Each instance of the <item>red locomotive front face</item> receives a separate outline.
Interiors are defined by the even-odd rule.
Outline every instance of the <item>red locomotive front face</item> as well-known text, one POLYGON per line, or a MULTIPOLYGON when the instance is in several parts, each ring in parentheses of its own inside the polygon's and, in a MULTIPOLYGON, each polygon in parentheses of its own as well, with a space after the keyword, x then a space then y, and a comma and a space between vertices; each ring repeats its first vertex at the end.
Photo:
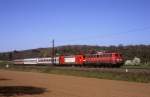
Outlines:
POLYGON ((123 59, 122 55, 118 53, 113 53, 112 56, 113 63, 118 64, 120 64, 124 62, 123 59))

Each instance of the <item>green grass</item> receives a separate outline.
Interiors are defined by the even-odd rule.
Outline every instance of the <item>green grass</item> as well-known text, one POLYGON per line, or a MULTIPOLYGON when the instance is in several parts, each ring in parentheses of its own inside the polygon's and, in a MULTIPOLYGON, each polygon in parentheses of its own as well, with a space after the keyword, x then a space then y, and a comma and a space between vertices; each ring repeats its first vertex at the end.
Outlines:
POLYGON ((121 72, 123 73, 117 72, 107 72, 91 71, 86 71, 74 70, 58 69, 48 69, 44 71, 45 73, 56 74, 66 75, 79 76, 85 77, 96 78, 103 79, 118 80, 122 80, 127 81, 138 82, 149 83, 150 81, 150 76, 147 74, 141 74, 131 73, 127 73, 121 72))
POLYGON ((0 67, 6 66, 6 64, 12 64, 12 62, 6 61, 1 61, 0 59, 0 67))
POLYGON ((127 72, 129 73, 123 72, 110 72, 102 71, 104 72, 100 71, 102 72, 98 71, 89 71, 75 70, 65 69, 61 69, 53 67, 41 68, 35 68, 37 67, 33 68, 29 67, 13 66, 13 65, 8 68, 4 67, 1 67, 1 69, 13 70, 22 71, 37 72, 52 74, 66 75, 73 76, 86 77, 93 78, 104 79, 115 80, 119 80, 128 81, 135 82, 150 83, 150 74, 144 73, 133 73, 127 72))
POLYGON ((120 68, 125 68, 138 69, 150 69, 150 64, 142 64, 138 65, 125 65, 120 68))

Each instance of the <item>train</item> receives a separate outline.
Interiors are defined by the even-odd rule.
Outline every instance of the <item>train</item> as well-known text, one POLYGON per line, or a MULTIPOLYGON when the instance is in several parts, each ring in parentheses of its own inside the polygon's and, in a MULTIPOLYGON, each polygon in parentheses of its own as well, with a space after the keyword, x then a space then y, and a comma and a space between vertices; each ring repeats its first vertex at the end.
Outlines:
POLYGON ((122 54, 115 52, 98 52, 95 54, 90 54, 70 55, 68 56, 62 55, 54 57, 37 58, 31 58, 21 59, 17 59, 13 60, 13 63, 19 65, 23 64, 26 65, 48 65, 65 66, 97 66, 114 67, 118 67, 122 66, 124 62, 124 57, 123 59, 122 54))

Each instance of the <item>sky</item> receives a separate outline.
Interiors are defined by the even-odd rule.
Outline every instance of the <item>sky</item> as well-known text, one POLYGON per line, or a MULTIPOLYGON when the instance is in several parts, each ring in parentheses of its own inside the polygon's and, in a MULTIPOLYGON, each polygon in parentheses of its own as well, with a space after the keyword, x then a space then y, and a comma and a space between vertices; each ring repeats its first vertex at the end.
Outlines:
POLYGON ((10 51, 17 50, 21 50, 37 48, 46 47, 50 47, 52 44, 52 39, 55 39, 55 46, 68 45, 97 45, 101 46, 117 45, 121 44, 126 45, 131 45, 144 44, 149 45, 150 43, 150 0, 0 0, 0 52, 10 51))

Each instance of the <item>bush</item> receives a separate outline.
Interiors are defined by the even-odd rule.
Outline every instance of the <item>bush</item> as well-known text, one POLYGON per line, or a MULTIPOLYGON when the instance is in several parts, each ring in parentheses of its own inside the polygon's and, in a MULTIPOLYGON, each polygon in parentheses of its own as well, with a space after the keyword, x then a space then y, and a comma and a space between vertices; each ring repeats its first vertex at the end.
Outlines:
POLYGON ((125 63, 125 65, 133 65, 132 61, 130 60, 126 60, 125 63))
POLYGON ((141 62, 140 58, 135 57, 132 61, 133 64, 135 65, 139 65, 141 62))
POLYGON ((140 58, 134 57, 134 59, 132 60, 127 60, 125 61, 125 65, 140 65, 141 61, 140 58))

